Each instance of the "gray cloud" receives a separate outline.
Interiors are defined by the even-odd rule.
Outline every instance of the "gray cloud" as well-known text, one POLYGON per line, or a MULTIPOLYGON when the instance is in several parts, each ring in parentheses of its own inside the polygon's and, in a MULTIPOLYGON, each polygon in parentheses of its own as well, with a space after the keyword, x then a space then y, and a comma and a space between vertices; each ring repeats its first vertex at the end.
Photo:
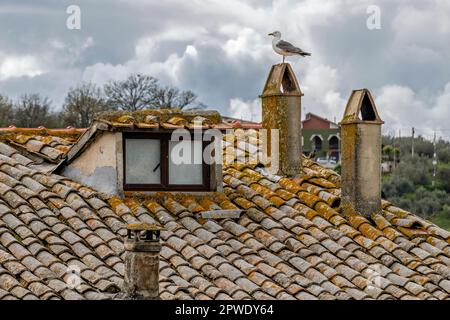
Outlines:
POLYGON ((303 104, 306 110, 332 118, 341 116, 347 99, 352 89, 366 87, 374 92, 382 116, 386 117, 386 131, 401 126, 424 126, 428 131, 435 126, 444 130, 449 118, 448 109, 448 95, 450 79, 450 23, 450 3, 443 1, 332 0, 218 1, 186 1, 120 0, 76 1, 82 11, 82 30, 70 30, 66 28, 66 8, 75 1, 21 1, 20 5, 14 1, 3 0, 0 8, 0 92, 15 96, 25 92, 40 92, 52 97, 56 109, 60 106, 68 88, 83 80, 104 83, 109 80, 124 78, 130 72, 145 72, 159 78, 161 82, 196 91, 203 102, 225 114, 248 117, 254 115, 258 104, 255 100, 260 92, 270 66, 282 59, 272 52, 266 33, 277 29, 281 31, 286 39, 313 53, 311 59, 290 58, 305 93, 303 104), (381 30, 366 29, 367 7, 374 4, 381 8, 381 30), (417 116, 419 111, 427 114, 426 118, 417 116))

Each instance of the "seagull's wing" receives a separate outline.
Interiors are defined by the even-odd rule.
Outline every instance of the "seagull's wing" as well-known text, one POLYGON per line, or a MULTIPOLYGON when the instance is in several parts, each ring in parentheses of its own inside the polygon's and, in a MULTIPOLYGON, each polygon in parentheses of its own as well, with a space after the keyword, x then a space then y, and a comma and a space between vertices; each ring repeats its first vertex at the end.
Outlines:
POLYGON ((282 40, 280 40, 275 46, 282 50, 287 52, 294 53, 301 55, 310 55, 310 53, 305 52, 301 49, 292 45, 292 44, 286 41, 282 40))

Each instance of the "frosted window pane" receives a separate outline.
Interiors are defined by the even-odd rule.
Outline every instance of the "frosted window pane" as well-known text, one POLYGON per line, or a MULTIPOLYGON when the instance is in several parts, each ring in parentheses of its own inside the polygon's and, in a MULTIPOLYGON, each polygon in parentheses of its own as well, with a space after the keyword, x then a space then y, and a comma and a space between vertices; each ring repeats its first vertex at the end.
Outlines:
POLYGON ((203 184, 203 173, 202 156, 203 152, 202 147, 202 141, 169 141, 169 184, 192 185, 199 185, 203 184))
POLYGON ((152 139, 125 139, 126 147, 126 184, 161 184, 160 148, 160 140, 152 139))

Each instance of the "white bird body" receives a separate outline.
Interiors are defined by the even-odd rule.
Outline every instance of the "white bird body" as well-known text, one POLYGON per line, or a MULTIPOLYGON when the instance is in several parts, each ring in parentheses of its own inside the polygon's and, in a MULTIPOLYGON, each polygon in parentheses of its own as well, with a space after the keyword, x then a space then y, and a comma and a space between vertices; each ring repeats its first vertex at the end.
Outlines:
POLYGON ((282 40, 279 38, 274 37, 272 40, 272 47, 274 51, 280 55, 285 56, 290 56, 297 55, 297 54, 293 52, 289 52, 285 51, 278 47, 277 48, 277 44, 282 40))
POLYGON ((283 56, 283 63, 286 56, 300 55, 301 56, 310 56, 311 54, 307 52, 306 52, 299 48, 294 46, 288 42, 285 41, 281 39, 281 33, 278 31, 276 31, 268 35, 273 36, 272 43, 272 47, 275 52, 283 56))

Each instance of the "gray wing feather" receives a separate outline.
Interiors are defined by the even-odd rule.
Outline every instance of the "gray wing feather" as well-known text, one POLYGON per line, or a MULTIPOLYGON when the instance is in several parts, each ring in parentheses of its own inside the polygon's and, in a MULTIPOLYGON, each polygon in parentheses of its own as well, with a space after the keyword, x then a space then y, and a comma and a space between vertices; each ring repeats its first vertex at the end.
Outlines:
POLYGON ((294 46, 290 43, 283 40, 281 40, 275 45, 282 50, 289 52, 296 53, 302 53, 303 51, 301 49, 294 46))
POLYGON ((287 52, 296 53, 302 55, 310 55, 310 53, 306 52, 305 52, 301 49, 292 45, 292 44, 286 41, 282 40, 280 40, 276 45, 278 48, 287 52))

